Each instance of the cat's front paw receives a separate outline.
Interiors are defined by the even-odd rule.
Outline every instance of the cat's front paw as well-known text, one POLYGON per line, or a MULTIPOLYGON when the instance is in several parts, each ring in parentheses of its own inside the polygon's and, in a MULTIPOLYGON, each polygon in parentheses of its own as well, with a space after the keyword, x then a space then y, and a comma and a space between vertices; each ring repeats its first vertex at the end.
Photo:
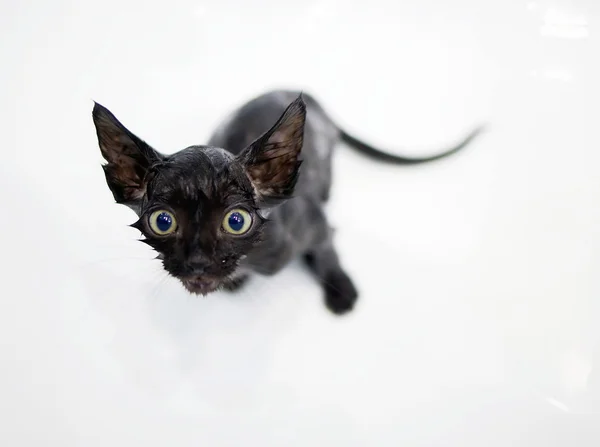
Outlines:
POLYGON ((238 276, 235 278, 230 280, 226 283, 223 285, 223 289, 228 292, 235 292, 241 289, 247 282, 250 276, 246 275, 240 275, 242 276, 238 276))
POLYGON ((343 271, 338 271, 327 276, 324 281, 325 299, 325 303, 330 311, 338 315, 344 314, 352 310, 358 298, 358 292, 350 279, 343 271))

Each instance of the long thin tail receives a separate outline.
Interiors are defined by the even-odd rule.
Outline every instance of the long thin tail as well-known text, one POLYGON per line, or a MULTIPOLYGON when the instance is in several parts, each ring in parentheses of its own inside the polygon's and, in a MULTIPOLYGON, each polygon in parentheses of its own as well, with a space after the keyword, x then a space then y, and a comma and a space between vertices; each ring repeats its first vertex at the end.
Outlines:
POLYGON ((459 151, 469 144, 472 140, 484 130, 486 126, 480 126, 473 131, 457 145, 438 154, 426 157, 409 157, 398 155, 394 155, 374 147, 352 136, 340 129, 340 137, 343 142, 360 152, 372 158, 377 160, 395 164, 408 165, 429 162, 441 159, 451 155, 459 151))

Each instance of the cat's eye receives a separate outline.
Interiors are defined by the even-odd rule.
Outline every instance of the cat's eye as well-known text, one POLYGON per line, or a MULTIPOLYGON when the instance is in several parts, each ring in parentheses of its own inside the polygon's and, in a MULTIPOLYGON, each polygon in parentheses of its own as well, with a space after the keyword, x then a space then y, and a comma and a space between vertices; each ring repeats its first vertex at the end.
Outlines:
POLYGON ((224 231, 230 234, 236 235, 240 235, 244 234, 249 231, 252 224, 252 216, 246 210, 237 208, 239 209, 232 209, 226 213, 222 222, 222 227, 224 231))
POLYGON ((165 236, 170 234, 174 232, 177 227, 177 223, 175 217, 171 212, 164 210, 159 210, 152 213, 149 218, 149 225, 153 232, 160 236, 165 236))

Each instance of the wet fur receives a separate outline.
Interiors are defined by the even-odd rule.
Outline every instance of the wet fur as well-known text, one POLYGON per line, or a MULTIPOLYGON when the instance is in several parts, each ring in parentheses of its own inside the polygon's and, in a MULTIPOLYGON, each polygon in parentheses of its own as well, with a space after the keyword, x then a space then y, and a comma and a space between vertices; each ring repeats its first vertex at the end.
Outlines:
POLYGON ((370 157, 397 164, 415 164, 439 159, 460 150, 477 134, 478 129, 455 147, 428 158, 410 158, 393 155, 370 146, 340 129, 311 96, 288 91, 275 91, 254 98, 230 115, 214 133, 206 146, 193 146, 167 156, 159 153, 129 131, 103 106, 96 104, 93 113, 100 149, 107 162, 104 168, 108 185, 116 201, 132 208, 140 217, 134 225, 145 235, 145 242, 158 252, 165 269, 194 293, 207 294, 219 288, 235 290, 242 286, 249 274, 273 275, 295 258, 300 256, 323 285, 327 308, 338 315, 354 308, 359 293, 342 267, 333 244, 332 232, 322 208, 330 193, 333 149, 341 141, 370 157), (255 219, 251 229, 245 236, 231 236, 222 231, 221 222, 225 213, 233 207, 241 207, 252 213, 255 219), (156 208, 173 211, 178 223, 177 233, 167 237, 157 237, 148 225, 148 217, 156 208))

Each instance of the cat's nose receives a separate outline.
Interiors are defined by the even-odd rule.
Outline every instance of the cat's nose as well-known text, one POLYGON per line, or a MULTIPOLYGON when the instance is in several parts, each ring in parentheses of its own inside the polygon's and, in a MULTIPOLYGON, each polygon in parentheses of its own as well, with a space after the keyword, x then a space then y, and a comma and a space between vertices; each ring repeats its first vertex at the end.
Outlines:
POLYGON ((187 270, 192 274, 196 275, 205 273, 208 267, 208 265, 204 263, 193 262, 190 262, 186 263, 187 270))
POLYGON ((205 258, 201 256, 195 256, 189 258, 186 262, 186 268, 190 273, 198 275, 198 274, 202 274, 210 267, 210 262, 205 258))
POLYGON ((193 275, 200 275, 204 274, 206 270, 206 266, 202 265, 193 264, 189 264, 188 267, 188 271, 193 275))

